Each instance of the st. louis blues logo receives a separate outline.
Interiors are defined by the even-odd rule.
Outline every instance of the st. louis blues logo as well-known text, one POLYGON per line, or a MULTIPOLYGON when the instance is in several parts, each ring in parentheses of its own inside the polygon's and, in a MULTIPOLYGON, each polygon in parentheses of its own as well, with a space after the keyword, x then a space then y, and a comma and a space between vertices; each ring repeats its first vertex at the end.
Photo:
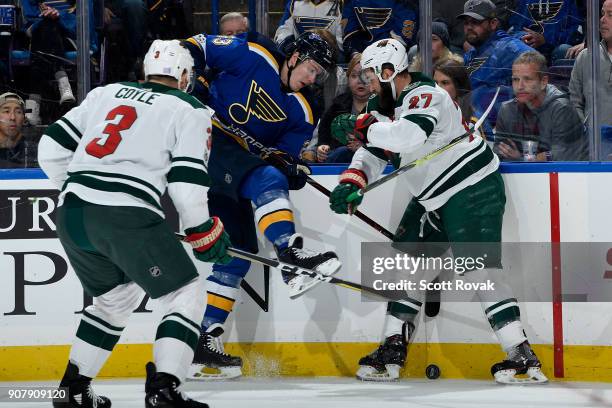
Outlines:
POLYGON ((381 8, 359 7, 354 7, 355 14, 362 28, 367 31, 371 36, 371 30, 379 28, 385 25, 391 16, 392 8, 381 8))
POLYGON ((484 63, 488 60, 488 57, 479 57, 473 59, 466 68, 468 73, 470 76, 476 71, 481 68, 484 63))
POLYGON ((528 4, 528 10, 533 23, 529 27, 529 29, 542 34, 545 30, 545 24, 554 23, 563 6, 563 2, 553 2, 555 3, 548 2, 544 3, 540 2, 538 3, 528 4))
POLYGON ((294 25, 298 35, 303 33, 307 31, 318 29, 330 30, 331 32, 331 27, 335 20, 334 18, 319 17, 301 16, 294 16, 294 25))
POLYGON ((279 122, 288 118, 283 111, 268 93, 253 80, 249 92, 245 106, 238 103, 232 104, 229 108, 229 114, 233 121, 239 124, 246 124, 252 115, 265 122, 279 122))

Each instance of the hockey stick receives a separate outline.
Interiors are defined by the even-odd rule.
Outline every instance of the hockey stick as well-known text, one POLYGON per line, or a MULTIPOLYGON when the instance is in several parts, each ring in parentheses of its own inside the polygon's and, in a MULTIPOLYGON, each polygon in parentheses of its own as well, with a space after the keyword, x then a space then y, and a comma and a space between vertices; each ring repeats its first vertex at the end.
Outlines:
POLYGON ((369 184, 365 187, 357 191, 350 194, 347 198, 347 202, 354 201, 357 197, 362 196, 367 192, 408 171, 415 167, 420 165, 436 157, 472 136, 485 120, 492 109, 494 105, 500 90, 499 86, 490 104, 479 120, 475 124, 472 129, 461 135, 453 139, 447 144, 429 153, 423 157, 406 164, 405 165, 369 184))
MULTIPOLYGON (((388 239, 393 240, 394 234, 358 210, 352 214, 373 228, 378 231, 388 239)), ((307 183, 328 197, 330 197, 331 193, 328 189, 319 183, 309 176, 307 178, 307 183)))
MULTIPOLYGON (((396 300, 382 294, 377 290, 373 288, 349 281, 330 276, 325 275, 310 269, 302 268, 276 260, 257 255, 237 248, 229 247, 227 253, 231 256, 254 262, 277 269, 283 272, 293 275, 303 275, 322 282, 325 282, 346 288, 356 291, 363 292, 376 296, 385 300, 396 300)), ((175 232, 175 236, 183 243, 189 244, 185 239, 185 235, 175 232)))

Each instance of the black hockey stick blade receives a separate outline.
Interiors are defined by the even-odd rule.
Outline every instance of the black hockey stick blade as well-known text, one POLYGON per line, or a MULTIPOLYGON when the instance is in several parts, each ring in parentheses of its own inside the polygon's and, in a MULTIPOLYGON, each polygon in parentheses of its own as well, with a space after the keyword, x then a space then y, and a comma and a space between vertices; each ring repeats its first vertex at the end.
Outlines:
MULTIPOLYGON (((434 317, 438 315, 440 308, 440 298, 441 294, 439 289, 433 289, 431 290, 427 290, 425 298, 426 303, 425 304, 425 313, 427 317, 434 317)), ((439 278, 437 276, 431 283, 439 283, 439 278)))

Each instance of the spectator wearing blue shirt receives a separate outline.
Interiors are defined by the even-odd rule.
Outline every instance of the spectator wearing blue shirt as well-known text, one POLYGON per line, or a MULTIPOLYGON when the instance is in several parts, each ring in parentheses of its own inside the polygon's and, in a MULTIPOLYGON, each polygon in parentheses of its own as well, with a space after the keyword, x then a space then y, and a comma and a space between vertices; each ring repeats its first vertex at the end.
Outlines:
POLYGON ((513 94, 511 85, 512 71, 512 63, 519 55, 533 49, 520 40, 499 29, 500 23, 495 5, 489 0, 468 0, 464 6, 464 13, 457 17, 463 21, 464 27, 465 39, 473 48, 464 55, 464 62, 468 70, 472 87, 472 104, 475 109, 475 113, 479 118, 489 105, 498 87, 501 89, 494 107, 489 114, 487 121, 490 127, 494 126, 498 109, 501 103, 512 98, 513 94))

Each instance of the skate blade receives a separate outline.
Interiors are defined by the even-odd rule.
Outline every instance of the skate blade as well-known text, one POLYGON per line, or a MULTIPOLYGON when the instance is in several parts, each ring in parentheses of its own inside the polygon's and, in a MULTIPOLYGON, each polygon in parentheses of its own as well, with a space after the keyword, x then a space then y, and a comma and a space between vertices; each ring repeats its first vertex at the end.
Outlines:
POLYGON ((401 367, 395 364, 389 364, 385 365, 386 371, 379 371, 375 368, 371 366, 360 366, 360 367, 356 374, 356 378, 362 381, 383 382, 391 382, 398 381, 401 367))
POLYGON ((516 370, 512 369, 498 371, 495 375, 495 381, 500 384, 509 385, 516 385, 539 384, 544 384, 548 382, 548 378, 542 373, 540 368, 536 367, 530 367, 525 375, 521 377, 517 377, 516 370))
MULTIPOLYGON (((289 299, 296 299, 323 281, 315 279, 313 279, 303 275, 293 278, 297 281, 290 285, 289 294, 289 299)), ((317 267, 316 271, 327 276, 331 276, 338 272, 342 264, 338 259, 330 259, 317 267)))
POLYGON ((223 381, 237 378, 242 376, 241 367, 237 366, 231 367, 215 368, 200 364, 191 364, 191 370, 186 378, 189 381, 223 381))

